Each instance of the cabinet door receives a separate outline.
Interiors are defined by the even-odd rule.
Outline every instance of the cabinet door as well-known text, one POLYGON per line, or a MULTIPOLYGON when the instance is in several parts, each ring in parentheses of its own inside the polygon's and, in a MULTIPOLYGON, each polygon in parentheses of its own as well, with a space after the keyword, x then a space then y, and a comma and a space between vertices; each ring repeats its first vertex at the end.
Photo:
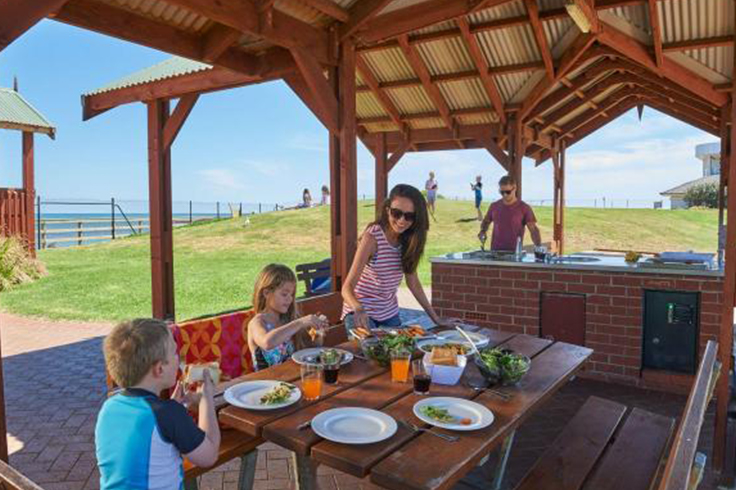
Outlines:
POLYGON ((540 332, 542 337, 578 345, 585 345, 585 327, 586 321, 585 310, 586 300, 584 295, 541 292, 540 332))

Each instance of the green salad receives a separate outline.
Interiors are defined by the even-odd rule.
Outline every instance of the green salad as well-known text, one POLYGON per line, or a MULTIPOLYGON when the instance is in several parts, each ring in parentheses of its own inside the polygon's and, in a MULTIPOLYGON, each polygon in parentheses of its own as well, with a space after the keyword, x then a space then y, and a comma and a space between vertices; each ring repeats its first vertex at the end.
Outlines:
POLYGON ((505 383, 514 383, 520 380, 528 370, 530 366, 530 362, 529 358, 523 355, 507 349, 502 349, 495 348, 486 350, 480 352, 480 363, 481 371, 487 376, 495 376, 505 383))
POLYGON ((391 353, 395 351, 402 350, 414 351, 415 343, 415 339, 409 335, 403 334, 390 334, 377 338, 369 338, 361 342, 361 346, 365 355, 378 363, 379 365, 386 366, 390 365, 391 353))
POLYGON ((445 423, 452 423, 456 418, 452 416, 447 409, 441 408, 430 405, 420 406, 419 411, 424 415, 435 420, 445 423))

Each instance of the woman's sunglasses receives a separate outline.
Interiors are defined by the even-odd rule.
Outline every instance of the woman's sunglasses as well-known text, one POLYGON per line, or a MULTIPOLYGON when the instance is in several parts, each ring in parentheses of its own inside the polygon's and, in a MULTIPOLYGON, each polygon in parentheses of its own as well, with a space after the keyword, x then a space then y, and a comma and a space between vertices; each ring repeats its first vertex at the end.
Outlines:
POLYGON ((405 212, 399 209, 390 207, 389 210, 392 218, 393 218, 397 221, 403 217, 407 222, 413 222, 416 217, 416 212, 405 212))

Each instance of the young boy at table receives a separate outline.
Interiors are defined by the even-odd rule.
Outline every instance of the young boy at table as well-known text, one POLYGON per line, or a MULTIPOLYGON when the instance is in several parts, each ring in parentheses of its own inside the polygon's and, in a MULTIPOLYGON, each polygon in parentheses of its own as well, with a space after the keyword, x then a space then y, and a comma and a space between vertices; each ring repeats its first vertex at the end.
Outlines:
POLYGON ((181 385, 177 384, 171 399, 162 399, 159 394, 175 385, 179 361, 176 344, 169 328, 163 321, 151 319, 136 319, 118 324, 104 341, 104 354, 108 372, 123 391, 107 399, 99 413, 95 433, 96 454, 100 473, 100 490, 125 489, 183 489, 183 456, 199 467, 211 466, 216 462, 220 443, 220 432, 214 408, 214 386, 209 371, 205 372, 203 385, 198 393, 184 397, 181 385), (198 397, 198 425, 189 414, 183 402, 196 403, 198 397))

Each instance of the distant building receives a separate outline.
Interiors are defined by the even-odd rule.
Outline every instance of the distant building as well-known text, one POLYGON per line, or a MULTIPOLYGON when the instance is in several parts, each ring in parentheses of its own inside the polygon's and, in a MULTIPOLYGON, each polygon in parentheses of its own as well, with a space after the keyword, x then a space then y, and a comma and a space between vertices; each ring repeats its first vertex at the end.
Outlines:
POLYGON ((683 198, 690 188, 704 184, 713 183, 718 184, 720 179, 720 143, 716 142, 697 145, 695 154, 702 162, 703 175, 701 178, 685 183, 661 193, 662 196, 669 197, 671 202, 671 209, 684 209, 689 207, 683 198))

